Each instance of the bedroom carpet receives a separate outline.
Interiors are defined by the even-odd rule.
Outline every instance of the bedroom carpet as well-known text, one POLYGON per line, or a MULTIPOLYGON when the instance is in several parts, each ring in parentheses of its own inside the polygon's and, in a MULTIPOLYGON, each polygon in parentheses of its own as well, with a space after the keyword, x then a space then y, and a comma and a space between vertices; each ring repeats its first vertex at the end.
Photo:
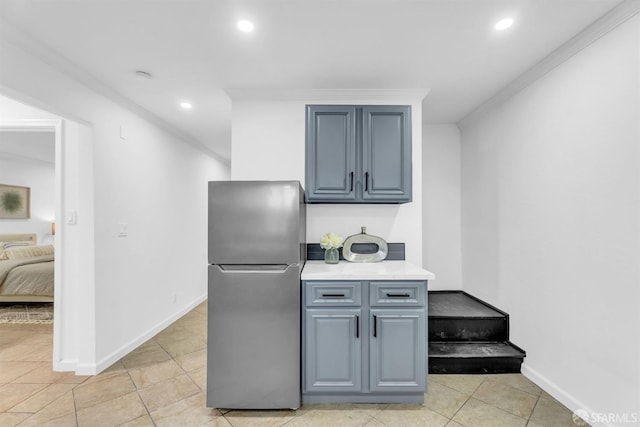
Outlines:
POLYGON ((0 304, 0 323, 40 324, 53 324, 53 303, 35 303, 33 304, 0 304))

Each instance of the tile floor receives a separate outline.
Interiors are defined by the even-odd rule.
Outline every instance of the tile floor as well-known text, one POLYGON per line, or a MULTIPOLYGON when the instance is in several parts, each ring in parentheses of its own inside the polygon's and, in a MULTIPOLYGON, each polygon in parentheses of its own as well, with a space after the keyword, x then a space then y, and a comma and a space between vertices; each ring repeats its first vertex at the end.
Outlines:
POLYGON ((221 411, 205 407, 206 355, 206 305, 202 304, 99 375, 90 377, 51 371, 52 325, 30 325, 0 324, 0 426, 207 426, 282 426, 292 427, 303 426, 412 426, 489 427, 512 426, 548 427, 574 426, 571 412, 522 375, 430 375, 424 405, 305 405, 297 411, 221 411))

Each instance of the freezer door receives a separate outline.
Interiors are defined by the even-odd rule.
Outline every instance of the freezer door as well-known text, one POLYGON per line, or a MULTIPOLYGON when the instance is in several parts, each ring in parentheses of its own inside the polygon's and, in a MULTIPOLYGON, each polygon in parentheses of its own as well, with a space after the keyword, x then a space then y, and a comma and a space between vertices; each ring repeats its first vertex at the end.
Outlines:
POLYGON ((209 241, 208 254, 209 264, 296 264, 300 262, 305 240, 305 209, 303 191, 298 181, 209 181, 209 241))
POLYGON ((217 408, 269 409, 282 408, 299 408, 300 402, 300 265, 269 266, 267 270, 261 270, 256 266, 246 270, 239 266, 225 266, 211 265, 209 269, 207 380, 207 406, 217 408))

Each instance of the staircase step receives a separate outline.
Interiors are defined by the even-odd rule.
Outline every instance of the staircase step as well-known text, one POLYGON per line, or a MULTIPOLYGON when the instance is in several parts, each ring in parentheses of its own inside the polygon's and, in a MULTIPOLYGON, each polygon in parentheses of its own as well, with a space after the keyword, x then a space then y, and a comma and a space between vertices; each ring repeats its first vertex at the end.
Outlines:
POLYGON ((428 298, 429 340, 434 341, 507 341, 509 337, 509 318, 508 314, 462 291, 431 291, 428 298))
POLYGON ((429 343, 429 373, 438 374, 486 374, 509 373, 520 373, 520 368, 526 353, 520 348, 508 341, 500 342, 450 342, 434 341, 429 343))

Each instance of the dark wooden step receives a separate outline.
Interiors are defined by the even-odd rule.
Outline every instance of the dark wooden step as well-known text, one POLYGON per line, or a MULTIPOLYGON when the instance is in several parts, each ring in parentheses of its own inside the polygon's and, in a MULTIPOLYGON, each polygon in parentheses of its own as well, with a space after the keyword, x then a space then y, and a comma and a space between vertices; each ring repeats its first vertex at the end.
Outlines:
POLYGON ((486 374, 509 373, 519 373, 521 365, 526 354, 523 350, 508 341, 500 342, 466 342, 434 341, 429 343, 429 373, 440 374, 486 374))
POLYGON ((509 318, 508 314, 482 301, 463 291, 429 291, 428 305, 429 341, 507 341, 509 337, 509 318))

